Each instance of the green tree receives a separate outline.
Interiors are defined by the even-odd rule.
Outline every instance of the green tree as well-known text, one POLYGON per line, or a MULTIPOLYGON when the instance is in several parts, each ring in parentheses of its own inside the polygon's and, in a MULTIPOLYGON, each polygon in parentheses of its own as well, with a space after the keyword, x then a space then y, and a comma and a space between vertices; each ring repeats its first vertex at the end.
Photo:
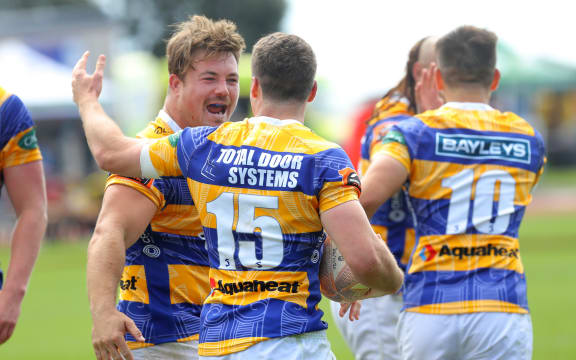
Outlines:
POLYGON ((28 9, 36 7, 66 6, 71 5, 87 4, 91 1, 85 0, 2 0, 0 3, 0 9, 28 9))
POLYGON ((157 56, 165 56, 165 41, 170 35, 173 29, 169 25, 186 20, 190 16, 196 14, 204 15, 213 19, 228 19, 236 23, 239 31, 245 38, 248 52, 254 43, 262 36, 280 29, 280 24, 286 8, 286 0, 197 0, 193 1, 171 0, 126 0, 123 13, 115 15, 127 20, 130 31, 144 48, 152 51, 157 56))

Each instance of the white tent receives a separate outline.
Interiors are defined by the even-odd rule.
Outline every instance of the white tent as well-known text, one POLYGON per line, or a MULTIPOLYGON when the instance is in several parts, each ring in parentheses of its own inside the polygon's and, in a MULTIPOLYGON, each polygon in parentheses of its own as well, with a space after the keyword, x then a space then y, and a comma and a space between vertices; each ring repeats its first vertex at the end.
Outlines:
MULTIPOLYGON (((72 100, 71 85, 71 77, 72 69, 34 50, 21 41, 14 40, 0 41, 0 86, 9 92, 18 95, 30 110, 35 120, 40 120, 48 118, 74 118, 79 116, 72 100)), ((102 101, 106 103, 107 95, 110 91, 110 84, 106 82, 102 96, 102 101)))

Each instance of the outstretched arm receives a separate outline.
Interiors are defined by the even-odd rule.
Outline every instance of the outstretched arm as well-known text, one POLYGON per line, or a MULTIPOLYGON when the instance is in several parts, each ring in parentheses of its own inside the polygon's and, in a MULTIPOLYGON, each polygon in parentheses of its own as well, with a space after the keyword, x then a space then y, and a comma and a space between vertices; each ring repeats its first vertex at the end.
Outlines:
POLYGON ((7 190, 17 216, 17 220, 13 233, 11 245, 11 255, 5 284, 0 293, 0 345, 9 339, 13 332, 20 313, 22 300, 26 292, 30 276, 37 257, 46 228, 47 221, 46 208, 46 194, 43 168, 41 160, 29 163, 5 168, 3 172, 7 190))
POLYGON ((126 176, 141 177, 140 162, 140 152, 146 142, 143 140, 126 137, 118 126, 105 112, 98 100, 102 89, 103 76, 106 60, 104 54, 98 57, 94 73, 89 75, 86 70, 86 64, 90 52, 85 52, 76 65, 73 71, 72 86, 74 102, 77 104, 89 147, 99 167, 108 171, 126 176))
POLYGON ((402 186, 406 181, 409 173, 401 162, 387 155, 379 155, 373 159, 366 173, 362 178, 362 193, 359 200, 369 219, 374 215, 378 208, 384 204, 390 197, 400 190, 402 186))

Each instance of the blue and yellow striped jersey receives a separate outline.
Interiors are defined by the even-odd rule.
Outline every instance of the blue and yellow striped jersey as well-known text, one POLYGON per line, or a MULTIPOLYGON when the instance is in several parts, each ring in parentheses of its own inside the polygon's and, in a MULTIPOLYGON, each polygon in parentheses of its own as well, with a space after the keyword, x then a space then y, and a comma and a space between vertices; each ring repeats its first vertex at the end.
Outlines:
POLYGON ((348 157, 338 145, 326 141, 295 120, 280 120, 264 117, 257 117, 234 123, 226 123, 217 128, 186 129, 181 133, 155 143, 142 150, 141 164, 145 176, 185 173, 192 196, 198 208, 208 247, 212 291, 206 300, 202 312, 202 330, 200 336, 199 355, 214 356, 237 352, 266 339, 326 329, 327 325, 321 319, 324 313, 317 307, 321 298, 318 274, 324 236, 319 214, 345 202, 357 199, 360 190, 358 178, 348 157))
MULTIPOLYGON (((370 220, 373 228, 386 242, 401 269, 405 271, 414 245, 415 235, 412 216, 408 208, 406 197, 403 191, 399 191, 379 208, 370 220)), ((391 127, 401 121, 411 118, 413 113, 408 106, 408 100, 393 94, 391 97, 384 97, 375 106, 373 117, 369 120, 365 135, 362 139, 359 172, 361 176, 366 173, 371 161, 372 154, 377 150, 386 134, 391 127)))
MULTIPOLYGON (((146 231, 126 252, 126 260, 120 284, 120 291, 118 309, 134 321, 145 337, 146 343, 137 342, 129 333, 125 336, 130 348, 134 349, 169 342, 179 342, 197 339, 200 331, 200 316, 202 303, 210 291, 208 272, 208 259, 203 232, 197 210, 192 200, 185 177, 164 177, 160 179, 135 179, 111 175, 105 185, 119 184, 127 186, 138 191, 155 203, 158 209, 146 231)), ((159 116, 137 135, 142 138, 161 138, 181 129, 164 111, 160 111, 159 116)))
POLYGON ((33 122, 28 111, 20 99, 15 95, 9 93, 0 87, 0 187, 2 184, 2 169, 27 163, 42 160, 42 157, 38 145, 33 122))
POLYGON ((417 244, 411 257, 404 289, 404 302, 407 311, 424 313, 445 314, 480 312, 501 312, 528 313, 525 275, 519 251, 518 231, 526 207, 531 201, 531 192, 538 180, 545 162, 544 146, 541 136, 523 119, 511 113, 502 113, 485 104, 471 103, 448 103, 439 109, 426 112, 394 126, 387 135, 380 150, 401 162, 409 172, 409 188, 410 204, 415 214, 417 244))

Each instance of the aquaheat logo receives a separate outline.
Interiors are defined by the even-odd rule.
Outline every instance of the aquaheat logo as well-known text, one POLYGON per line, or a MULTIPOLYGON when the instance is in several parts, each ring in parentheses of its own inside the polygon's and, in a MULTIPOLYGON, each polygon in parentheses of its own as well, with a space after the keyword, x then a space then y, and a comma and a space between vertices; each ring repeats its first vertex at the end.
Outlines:
POLYGON ((421 256, 422 260, 427 262, 432 260, 437 254, 437 252, 431 245, 427 244, 422 250, 420 253, 420 258, 421 256))
POLYGON ((120 280, 120 285, 119 283, 120 288, 124 291, 129 290, 136 290, 136 282, 138 281, 137 277, 133 276, 130 277, 132 278, 125 280, 120 280))
POLYGON ((422 260, 427 262, 432 260, 438 255, 439 257, 446 256, 451 256, 456 257, 460 260, 465 257, 480 256, 494 256, 519 258, 519 248, 511 248, 501 247, 490 244, 474 247, 451 247, 446 244, 441 247, 439 251, 435 250, 431 245, 427 244, 420 252, 420 256, 422 260))
POLYGON ((298 293, 298 289, 300 285, 298 281, 290 282, 264 281, 257 280, 241 282, 225 283, 221 280, 216 281, 212 278, 210 278, 210 285, 213 290, 212 295, 214 297, 214 291, 219 291, 225 294, 232 295, 244 292, 254 292, 275 291, 287 293, 298 293))

